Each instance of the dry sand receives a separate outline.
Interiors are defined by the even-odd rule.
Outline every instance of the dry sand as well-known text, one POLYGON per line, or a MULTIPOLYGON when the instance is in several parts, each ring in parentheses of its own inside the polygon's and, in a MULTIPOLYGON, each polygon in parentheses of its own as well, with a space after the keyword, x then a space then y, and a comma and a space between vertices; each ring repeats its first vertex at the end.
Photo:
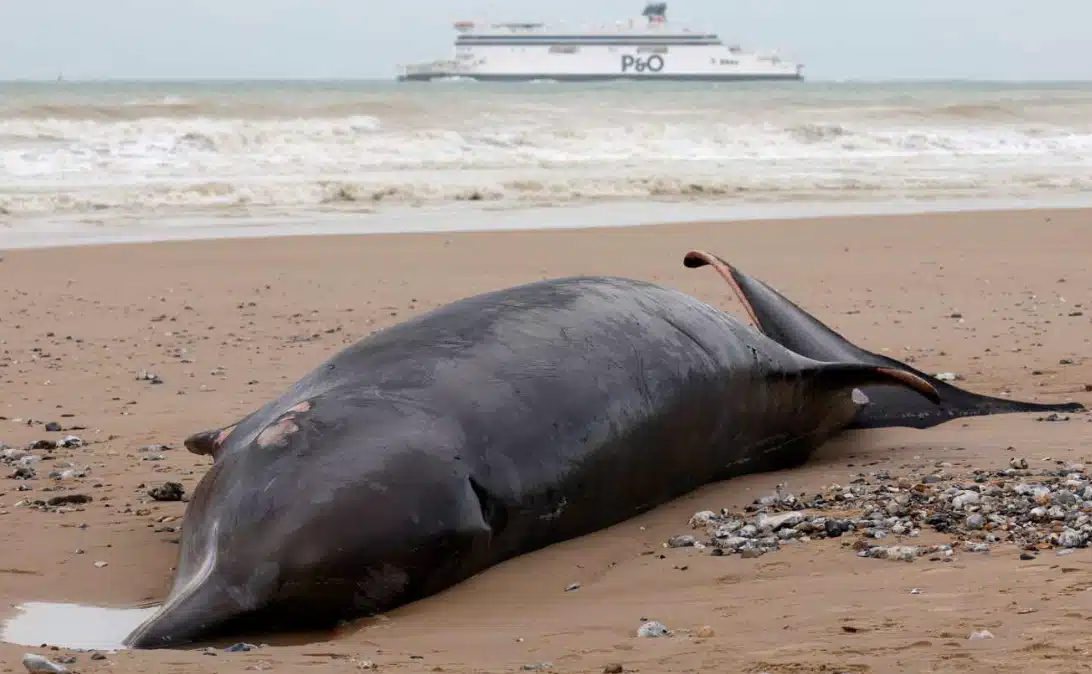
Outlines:
MULTIPOLYGON (((1092 214, 1086 211, 1024 212, 685 225, 629 229, 448 235, 305 238, 133 245, 7 252, 0 265, 1 439, 14 446, 63 433, 47 432, 39 422, 58 421, 95 445, 54 454, 94 471, 73 487, 95 498, 80 511, 63 514, 11 507, 24 497, 47 498, 49 462, 35 481, 0 480, 0 594, 6 603, 47 600, 120 605, 164 597, 178 546, 153 522, 164 515, 182 515, 184 503, 149 503, 144 487, 176 479, 191 492, 209 463, 182 450, 180 440, 193 431, 227 424, 271 398, 320 361, 369 332, 469 294, 545 277, 581 273, 620 274, 667 283, 734 312, 741 309, 715 272, 684 269, 681 256, 692 247, 714 251, 767 281, 864 347, 907 358, 926 371, 959 371, 973 391, 1044 400, 1092 401, 1092 267, 1092 214), (146 461, 141 445, 170 443, 162 461, 146 461), (160 375, 162 385, 136 380, 143 369, 160 375)), ((759 672, 1084 671, 1092 641, 1092 550, 1022 562, 1013 546, 938 563, 860 559, 839 540, 813 541, 754 559, 714 556, 692 549, 662 550, 666 537, 685 532, 694 511, 744 506, 782 481, 796 492, 849 481, 865 464, 890 470, 937 461, 997 470, 1017 453, 1032 461, 1092 459, 1092 425, 1087 414, 1056 424, 1021 415, 953 422, 929 431, 893 430, 854 433, 825 446, 805 468, 720 483, 609 530, 516 559, 438 596, 330 636, 263 639, 273 645, 249 653, 121 652, 95 662, 82 653, 74 667, 83 672, 127 672, 356 671, 368 660, 382 671, 508 672, 545 663, 562 672, 599 672, 612 662, 642 672, 759 672), (641 618, 655 618, 682 632, 664 639, 635 639, 641 618), (984 628, 993 640, 968 641, 968 634, 984 628), (711 626, 711 638, 684 633, 711 626)), ((2 645, 0 671, 19 671, 22 652, 54 650, 2 645)))

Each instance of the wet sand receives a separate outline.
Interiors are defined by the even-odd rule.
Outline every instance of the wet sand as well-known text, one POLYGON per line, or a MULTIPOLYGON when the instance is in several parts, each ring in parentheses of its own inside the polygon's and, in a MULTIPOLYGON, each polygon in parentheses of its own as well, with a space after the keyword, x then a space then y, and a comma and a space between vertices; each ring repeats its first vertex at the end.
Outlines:
MULTIPOLYGON (((968 389, 1035 400, 1092 402, 1092 240, 1092 212, 1075 210, 787 220, 595 230, 230 240, 7 251, 0 265, 0 439, 13 447, 72 434, 90 445, 47 452, 34 480, 0 480, 0 588, 5 616, 21 601, 53 601, 122 606, 163 598, 178 549, 173 531, 185 503, 150 501, 146 489, 176 480, 190 493, 210 463, 180 447, 186 434, 230 423, 268 400, 335 351, 374 330, 472 293, 552 276, 600 272, 660 281, 742 315, 741 308, 715 272, 684 269, 681 256, 694 247, 717 253, 777 288, 855 342, 934 372, 960 372, 968 389), (43 512, 16 504, 76 492, 94 499, 67 512, 43 512), (48 478, 69 463, 92 470, 86 477, 48 478), (71 430, 47 432, 46 421, 71 430), (153 372, 162 383, 137 378, 153 372)), ((839 539, 800 543, 752 560, 662 546, 696 511, 743 507, 781 482, 797 493, 850 482, 857 472, 947 461, 965 470, 1004 468, 1015 454, 1040 463, 1092 460, 1092 428, 1088 414, 1055 424, 1019 415, 952 422, 928 431, 890 430, 853 433, 826 445, 805 468, 715 484, 634 520, 503 564, 449 591, 333 635, 262 636, 267 646, 245 653, 187 651, 119 652, 97 661, 78 653, 74 670, 128 672, 358 671, 372 663, 381 671, 509 672, 550 663, 551 672, 598 672, 613 664, 644 672, 760 672, 1081 671, 1092 647, 1092 550, 1022 562, 1014 546, 997 546, 988 554, 958 554, 952 562, 862 560, 839 539), (643 618, 660 620, 677 633, 657 640, 633 636, 643 618), (986 629, 994 639, 968 640, 970 632, 986 629)), ((24 651, 62 658, 67 651, 2 644, 0 668, 18 672, 24 651)))

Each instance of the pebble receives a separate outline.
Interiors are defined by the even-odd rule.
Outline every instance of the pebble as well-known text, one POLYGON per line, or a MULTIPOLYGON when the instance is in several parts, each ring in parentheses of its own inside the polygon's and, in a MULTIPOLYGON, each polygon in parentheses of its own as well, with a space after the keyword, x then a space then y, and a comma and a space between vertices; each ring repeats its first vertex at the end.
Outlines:
POLYGON ((933 561, 950 561, 958 550, 969 553, 988 553, 1000 545, 1013 545, 1022 552, 1021 559, 1034 559, 1027 553, 1047 549, 1063 550, 1084 549, 1092 543, 1092 478, 1084 464, 1048 460, 1032 471, 1026 458, 1011 458, 1006 468, 961 471, 949 461, 921 465, 908 475, 896 475, 887 470, 856 473, 848 485, 831 484, 812 494, 791 494, 779 488, 775 493, 756 499, 742 510, 699 511, 690 518, 689 526, 705 535, 680 535, 669 538, 667 547, 709 548, 714 556, 737 554, 744 558, 755 558, 778 550, 787 543, 846 537, 844 544, 863 558, 910 562, 924 556, 933 561), (951 537, 951 543, 936 545, 914 545, 912 540, 928 528, 951 537))
POLYGON ((694 546, 697 541, 695 537, 691 535, 678 535, 670 538, 667 542, 667 546, 674 548, 694 546))
POLYGON ((974 640, 993 639, 994 635, 988 630, 981 630, 979 631, 975 631, 970 634, 968 638, 970 640, 974 640))
POLYGON ((143 369, 136 378, 139 381, 146 381, 154 385, 161 384, 163 383, 163 379, 157 374, 143 369))
POLYGON ((167 502, 181 501, 184 496, 184 489, 183 485, 177 482, 167 482, 160 486, 154 487, 148 490, 148 494, 154 501, 167 502))
POLYGON ((23 656, 22 663, 28 672, 41 673, 59 673, 68 672, 68 669, 61 665, 51 661, 43 656, 31 653, 28 653, 23 656))
POLYGON ((637 630, 637 636, 643 638, 651 638, 664 636, 671 634, 665 625, 658 621, 646 621, 637 630))

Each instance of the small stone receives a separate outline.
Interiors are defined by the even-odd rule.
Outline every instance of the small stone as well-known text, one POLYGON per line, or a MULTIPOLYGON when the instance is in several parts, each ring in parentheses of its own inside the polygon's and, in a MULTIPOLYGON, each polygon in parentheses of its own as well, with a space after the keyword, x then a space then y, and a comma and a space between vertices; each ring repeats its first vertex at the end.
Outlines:
POLYGON ((668 541, 668 546, 672 548, 691 547, 695 545, 697 541, 695 537, 691 535, 678 535, 671 537, 668 541))
POLYGON ((981 497, 979 493, 974 491, 964 490, 952 500, 952 505, 957 509, 963 509, 967 506, 979 503, 981 497))
POLYGON ((99 568, 104 568, 108 566, 108 562, 104 561, 98 561, 94 562, 94 567, 99 568))
POLYGON ((1069 528, 1066 528, 1060 535, 1057 542, 1064 548, 1076 548, 1082 546, 1086 539, 1080 533, 1069 528))
POLYGON ((256 649, 256 646, 243 642, 238 642, 224 649, 227 652, 245 652, 256 649))
POLYGON ((79 505, 88 503, 92 501, 92 497, 88 495, 79 493, 75 493, 52 497, 47 501, 47 505, 55 507, 62 505, 79 505))
POLYGON ((637 636, 643 638, 650 638, 661 637, 669 634, 669 630, 660 621, 647 621, 640 626, 637 631, 637 636))
POLYGON ((709 638, 713 637, 715 633, 712 627, 707 625, 705 625, 697 629, 694 635, 699 638, 709 638))
POLYGON ((716 520, 716 514, 711 511, 701 511, 694 514, 689 521, 690 526, 695 527, 699 527, 706 526, 712 523, 716 520))
POLYGON ((889 546, 887 547, 877 547, 863 551, 865 556, 881 559, 885 559, 901 561, 911 561, 923 554, 923 550, 917 546, 889 546))
POLYGON ((577 582, 568 585, 565 589, 566 592, 571 592, 576 590, 580 588, 581 584, 577 582))
POLYGON ((56 422, 49 422, 45 424, 44 429, 48 432, 59 432, 63 430, 61 425, 56 422))
POLYGON ((737 551, 751 542, 750 539, 736 536, 725 538, 714 538, 713 543, 714 548, 731 551, 737 551))
POLYGON ((825 523, 824 528, 825 532, 828 537, 839 537, 849 530, 849 524, 844 520, 827 519, 825 523))
POLYGON ((994 635, 988 630, 973 631, 968 638, 970 640, 974 640, 993 639, 994 635))
POLYGON ((68 672, 68 669, 61 665, 53 662, 42 656, 32 653, 28 653, 23 656, 22 663, 28 672, 37 673, 61 673, 68 672))
POLYGON ((618 663, 611 663, 606 665, 605 665, 603 670, 604 674, 621 674, 625 671, 622 665, 618 663))
POLYGON ((776 531, 784 527, 790 527, 795 526, 803 522, 805 518, 803 513, 795 511, 774 515, 764 515, 760 516, 756 524, 761 531, 776 531))
POLYGON ((147 381, 153 385, 162 384, 163 382, 162 378, 156 374, 143 369, 136 378, 139 381, 147 381))
POLYGON ((174 482, 167 482, 162 485, 148 490, 148 494, 154 501, 168 502, 181 501, 184 495, 184 488, 180 483, 174 482))

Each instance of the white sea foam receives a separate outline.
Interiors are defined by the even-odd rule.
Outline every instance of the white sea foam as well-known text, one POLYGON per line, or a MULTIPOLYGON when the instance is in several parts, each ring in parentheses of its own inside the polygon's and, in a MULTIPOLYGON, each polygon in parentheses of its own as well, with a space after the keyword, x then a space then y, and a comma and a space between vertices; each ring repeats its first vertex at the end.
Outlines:
POLYGON ((1092 188, 1092 90, 1078 87, 1021 87, 811 85, 714 87, 433 85, 311 85, 70 87, 6 87, 0 96, 0 219, 8 222, 66 215, 102 222, 118 217, 376 212, 382 209, 479 203, 499 207, 576 205, 646 199, 737 204, 813 201, 1043 197, 1076 194, 1092 188))

